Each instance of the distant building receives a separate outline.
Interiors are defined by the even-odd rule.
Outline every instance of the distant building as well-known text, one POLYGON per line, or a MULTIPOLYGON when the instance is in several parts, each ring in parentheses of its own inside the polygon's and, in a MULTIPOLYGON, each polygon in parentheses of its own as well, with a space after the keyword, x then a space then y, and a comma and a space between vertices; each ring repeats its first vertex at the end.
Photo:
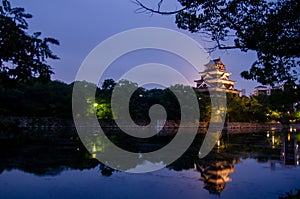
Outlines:
POLYGON ((223 89, 228 93, 240 94, 242 91, 234 88, 234 83, 235 85, 236 81, 230 80, 230 76, 232 73, 226 71, 225 65, 221 60, 221 58, 217 58, 219 59, 210 60, 210 62, 204 65, 206 69, 202 72, 198 72, 201 76, 200 80, 195 80, 196 86, 196 90, 200 91, 201 92, 209 92, 209 88, 219 88, 223 89))
POLYGON ((271 93, 272 88, 267 86, 265 86, 259 85, 261 86, 256 86, 254 89, 252 94, 256 96, 260 94, 261 93, 263 93, 267 95, 270 95, 271 93))
MULTIPOLYGON (((284 91, 286 86, 283 82, 282 84, 279 84, 281 85, 270 87, 272 86, 266 86, 260 85, 255 87, 252 93, 252 95, 255 95, 256 96, 260 94, 261 93, 263 93, 267 95, 271 95, 273 93, 271 92, 277 91, 279 90, 284 91)), ((295 89, 298 87, 294 88, 295 89)))

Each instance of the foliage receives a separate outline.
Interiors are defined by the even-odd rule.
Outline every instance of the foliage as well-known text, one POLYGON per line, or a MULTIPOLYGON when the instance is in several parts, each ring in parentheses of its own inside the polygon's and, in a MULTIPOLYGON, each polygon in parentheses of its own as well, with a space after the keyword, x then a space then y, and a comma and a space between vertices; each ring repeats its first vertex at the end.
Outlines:
POLYGON ((300 122, 300 110, 297 111, 293 113, 293 118, 295 118, 297 122, 300 122))
POLYGON ((280 0, 274 1, 244 0, 240 1, 234 0, 213 0, 209 1, 199 0, 177 0, 181 7, 177 10, 165 11, 163 9, 164 0, 159 0, 157 8, 147 6, 139 0, 134 1, 139 7, 137 12, 143 12, 158 13, 164 15, 176 14, 176 23, 179 28, 195 33, 200 33, 205 37, 209 37, 210 40, 214 41, 214 45, 209 50, 221 49, 225 50, 230 49, 239 49, 242 51, 253 51, 257 52, 257 60, 254 62, 249 71, 245 71, 240 74, 245 78, 256 80, 263 84, 272 84, 278 82, 294 82, 297 78, 297 70, 300 64, 299 60, 300 52, 299 46, 300 40, 300 3, 296 0, 280 0))
POLYGON ((294 192, 292 190, 285 194, 285 196, 280 196, 279 199, 296 199, 300 198, 300 188, 298 191, 294 192))
POLYGON ((296 86, 286 85, 282 91, 282 89, 272 90, 272 91, 271 95, 267 95, 261 92, 258 96, 254 96, 263 107, 267 107, 268 108, 267 115, 267 119, 269 120, 278 121, 285 124, 288 123, 294 122, 298 122, 299 120, 297 113, 298 113, 300 109, 299 102, 300 88, 296 86))
POLYGON ((2 85, 0 85, 0 115, 9 116, 36 116, 67 117, 71 117, 71 103, 72 87, 64 83, 56 81, 52 81, 47 83, 41 83, 37 81, 29 85, 27 84, 20 84, 16 87, 12 88, 6 88, 2 85))
POLYGON ((200 121, 202 122, 206 121, 210 121, 211 109, 211 102, 210 98, 209 98, 202 93, 200 92, 196 92, 198 99, 200 114, 200 121))
MULTIPOLYGON (((181 116, 180 109, 181 107, 175 96, 171 90, 178 90, 182 91, 185 87, 182 85, 177 85, 164 89, 154 89, 146 90, 143 88, 139 88, 137 85, 127 81, 123 81, 116 83, 109 79, 110 85, 121 85, 121 89, 118 98, 121 99, 123 94, 127 94, 126 87, 134 87, 135 91, 131 97, 129 106, 131 117, 135 120, 143 120, 150 123, 149 112, 150 107, 156 104, 162 105, 165 109, 167 113, 167 119, 172 120, 180 120, 181 116)), ((227 94, 227 121, 234 122, 264 122, 268 119, 266 116, 269 110, 270 110, 268 106, 264 106, 259 100, 254 97, 245 97, 247 96, 240 97, 237 95, 227 94)), ((209 95, 196 91, 200 112, 200 121, 209 121, 211 112, 211 100, 209 95)), ((103 93, 107 94, 110 96, 113 89, 113 86, 106 89, 102 86, 99 92, 99 98, 97 98, 97 114, 99 119, 103 117, 101 112, 98 108, 101 103, 108 107, 110 97, 100 98, 105 95, 103 93)), ((187 98, 191 96, 183 96, 187 98)))
POLYGON ((111 119, 113 118, 110 104, 103 103, 101 104, 95 104, 95 108, 97 117, 99 119, 105 120, 104 119, 108 120, 106 119, 111 119))
POLYGON ((47 59, 58 59, 58 57, 51 51, 49 46, 50 44, 59 45, 59 43, 56 39, 50 38, 40 38, 41 34, 40 32, 36 32, 31 35, 28 32, 28 26, 27 19, 33 18, 31 14, 26 13, 24 8, 17 7, 13 8, 8 0, 3 0, 0 9, 0 83, 4 84, 7 86, 11 86, 18 82, 27 82, 36 79, 42 82, 46 82, 50 80, 50 77, 53 72, 51 66, 47 64, 47 59))
MULTIPOLYGON (((72 100, 72 90, 74 83, 68 85, 64 83, 56 81, 51 81, 45 84, 38 81, 34 81, 30 84, 20 84, 13 88, 7 88, 0 84, 0 115, 5 116, 24 116, 47 117, 59 117, 72 118, 72 106, 81 106, 84 104, 86 106, 78 116, 91 116, 95 114, 100 120, 114 120, 111 108, 111 99, 112 93, 116 85, 121 89, 117 97, 120 100, 124 101, 123 97, 129 92, 125 88, 130 88, 134 90, 129 102, 129 111, 131 118, 137 122, 150 123, 149 111, 152 106, 156 104, 163 106, 167 114, 167 120, 179 120, 183 117, 189 117, 181 115, 181 108, 189 109, 189 105, 180 105, 176 97, 172 91, 181 91, 188 88, 182 85, 177 85, 164 89, 158 89, 156 88, 147 90, 138 86, 137 84, 124 80, 117 83, 112 80, 105 80, 100 88, 93 84, 86 82, 76 82, 76 85, 83 89, 77 89, 78 93, 73 93, 73 103, 72 100), (95 97, 90 95, 96 91, 95 97)), ((273 92, 270 96, 262 93, 257 96, 241 96, 227 93, 227 113, 226 122, 263 122, 272 121, 284 123, 296 122, 300 121, 299 106, 294 106, 299 99, 294 96, 299 96, 299 89, 286 89, 282 91, 273 92)), ((207 122, 211 120, 211 100, 208 94, 195 91, 197 96, 200 112, 200 121, 207 122)), ((187 99, 193 97, 183 93, 182 97, 187 99)), ((127 107, 119 107, 122 109, 127 107)))
POLYGON ((253 97, 249 97, 245 96, 240 97, 237 95, 227 94, 227 121, 232 122, 265 122, 267 118, 266 117, 266 113, 268 109, 258 102, 258 100, 253 97))
POLYGON ((78 117, 89 117, 94 115, 95 113, 95 107, 96 109, 95 103, 100 103, 96 101, 95 100, 95 91, 98 96, 99 94, 99 90, 96 84, 85 81, 77 81, 73 83, 72 82, 73 91, 72 96, 72 100, 73 114, 74 114, 78 117))

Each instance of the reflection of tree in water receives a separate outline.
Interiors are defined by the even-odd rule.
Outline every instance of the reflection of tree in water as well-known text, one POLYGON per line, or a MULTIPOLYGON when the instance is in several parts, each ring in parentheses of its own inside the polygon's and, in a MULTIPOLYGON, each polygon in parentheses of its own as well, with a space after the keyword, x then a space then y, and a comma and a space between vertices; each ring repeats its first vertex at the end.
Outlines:
POLYGON ((98 161, 90 158, 90 155, 81 144, 76 142, 69 139, 61 139, 61 138, 53 142, 50 140, 29 141, 15 140, 6 140, 0 142, 0 171, 16 169, 29 173, 42 176, 48 175, 52 175, 52 176, 60 174, 63 171, 69 169, 79 169, 79 170, 95 168, 98 164, 98 161))
POLYGON ((103 176, 110 176, 113 174, 114 170, 102 164, 97 160, 93 158, 91 154, 87 151, 76 137, 72 133, 71 137, 59 137, 59 136, 48 138, 43 137, 39 138, 33 137, 22 140, 23 139, 14 139, 0 140, 0 174, 5 171, 13 170, 15 169, 41 176, 54 176, 58 175, 62 172, 69 169, 78 170, 92 169, 98 167, 103 176))
POLYGON ((115 170, 105 165, 100 163, 99 169, 101 170, 101 174, 104 176, 111 176, 115 170))
MULTIPOLYGON (((22 136, 18 139, 0 139, 0 174, 5 171, 16 169, 37 175, 59 175, 62 171, 70 169, 77 169, 82 170, 86 169, 99 168, 99 175, 110 176, 114 173, 114 170, 100 163, 84 148, 79 139, 73 133, 67 134, 64 132, 33 133, 24 140, 22 136)), ((168 168, 177 171, 193 169, 195 163, 197 167, 196 171, 202 173, 200 174, 206 190, 207 189, 212 193, 216 193, 220 194, 225 187, 226 182, 230 181, 229 175, 234 168, 233 165, 241 159, 251 158, 260 161, 276 160, 280 162, 280 155, 283 146, 272 148, 272 136, 267 137, 267 133, 260 134, 244 134, 225 136, 223 134, 220 144, 225 146, 216 147, 206 158, 199 159, 198 154, 204 135, 198 135, 192 145, 180 159, 168 166, 168 168), (222 179, 225 183, 220 183, 222 179)), ((131 147, 137 150, 144 148, 152 149, 162 143, 166 143, 169 139, 159 138, 160 143, 147 143, 149 142, 133 143, 132 139, 127 139, 123 144, 132 145, 131 147)), ((299 134, 293 136, 285 138, 288 143, 292 142, 299 153, 299 144, 300 138, 299 134)), ((98 152, 103 148, 102 142, 96 142, 95 148, 93 141, 92 149, 98 152)), ((124 140, 116 137, 115 141, 120 142, 124 140)), ((125 160, 127 157, 120 157, 125 160)), ((136 166, 132 164, 132 169, 136 166)))

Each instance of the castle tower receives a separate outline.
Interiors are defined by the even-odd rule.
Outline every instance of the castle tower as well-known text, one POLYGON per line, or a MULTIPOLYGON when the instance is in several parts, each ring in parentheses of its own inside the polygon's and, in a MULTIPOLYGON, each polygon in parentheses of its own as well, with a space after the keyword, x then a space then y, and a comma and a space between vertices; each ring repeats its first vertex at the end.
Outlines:
POLYGON ((234 85, 236 81, 230 80, 230 76, 232 73, 226 71, 225 65, 221 60, 221 58, 217 58, 219 59, 210 60, 210 62, 204 65, 206 69, 202 72, 198 72, 201 76, 200 80, 195 80, 196 84, 196 90, 200 91, 201 92, 208 92, 210 87, 211 88, 216 87, 216 85, 218 85, 217 87, 222 89, 226 89, 224 90, 229 93, 239 94, 242 92, 241 91, 234 88, 234 85))

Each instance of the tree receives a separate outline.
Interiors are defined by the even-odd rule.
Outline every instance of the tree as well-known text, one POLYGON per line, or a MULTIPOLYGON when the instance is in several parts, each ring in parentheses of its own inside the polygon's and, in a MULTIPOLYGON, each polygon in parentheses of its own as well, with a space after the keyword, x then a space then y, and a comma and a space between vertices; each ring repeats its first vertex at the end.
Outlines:
POLYGON ((29 82, 33 79, 37 79, 44 82, 50 80, 50 77, 53 72, 51 66, 47 64, 47 59, 59 59, 50 49, 49 44, 59 45, 59 43, 56 39, 50 38, 40 38, 41 34, 39 31, 32 34, 27 33, 28 27, 27 19, 33 18, 31 14, 25 13, 25 9, 17 7, 16 8, 12 8, 8 0, 3 0, 0 9, 0 78, 3 83, 29 82))
POLYGON ((6 88, 0 83, 0 115, 9 116, 26 116, 45 117, 49 117, 68 118, 72 117, 72 86, 58 81, 50 81, 47 83, 42 83, 37 81, 35 82, 31 82, 31 84, 19 83, 19 85, 11 88, 6 88))
POLYGON ((163 9, 164 0, 159 0, 157 7, 153 9, 151 6, 147 6, 139 0, 133 0, 139 7, 136 12, 145 12, 156 13, 164 15, 176 15, 176 24, 181 29, 187 30, 193 33, 201 33, 205 36, 207 36, 214 42, 214 46, 208 49, 211 51, 217 49, 227 50, 230 49, 239 49, 242 51, 257 51, 257 59, 248 71, 243 71, 241 74, 243 78, 256 80, 263 84, 272 84, 280 82, 294 82, 298 79, 297 74, 297 69, 300 65, 299 59, 300 53, 300 2, 296 0, 279 0, 275 1, 257 0, 243 0, 239 1, 235 0, 212 0, 208 1, 202 0, 177 0, 181 7, 177 10, 165 11, 163 9))
POLYGON ((112 92, 113 89, 116 84, 116 82, 112 79, 108 79, 104 80, 104 81, 101 87, 101 90, 108 92, 112 92))

